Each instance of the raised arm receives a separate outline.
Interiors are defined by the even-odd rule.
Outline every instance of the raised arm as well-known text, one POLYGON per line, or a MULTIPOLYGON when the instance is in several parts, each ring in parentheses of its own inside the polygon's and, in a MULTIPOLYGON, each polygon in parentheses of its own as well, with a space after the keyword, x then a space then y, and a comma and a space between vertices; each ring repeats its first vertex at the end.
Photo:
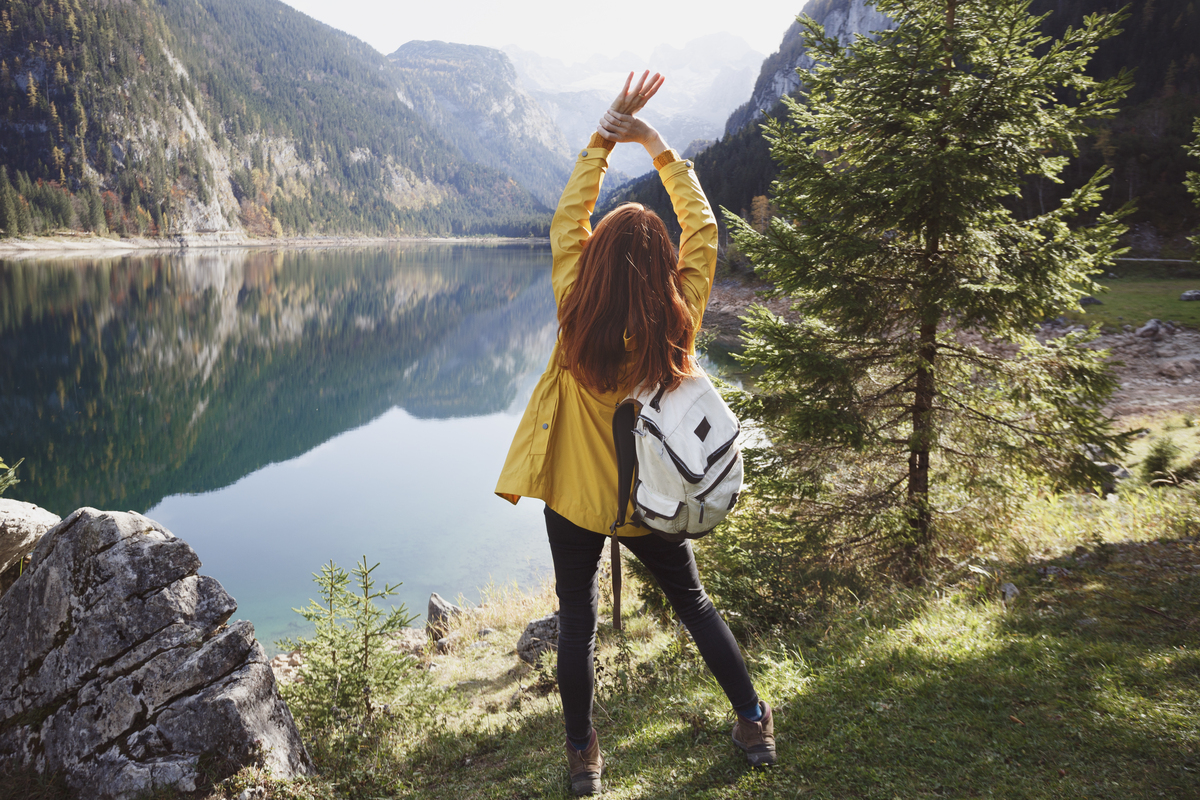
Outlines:
MULTIPOLYGON (((607 166, 608 155, 618 141, 635 141, 621 132, 605 133, 603 120, 586 148, 578 153, 574 169, 561 197, 551 223, 550 234, 553 257, 552 282, 556 303, 560 302, 572 286, 578 275, 578 263, 584 244, 591 235, 590 217, 593 212, 607 166)), ((629 115, 641 110, 663 85, 665 79, 658 72, 651 76, 647 70, 636 83, 632 71, 606 114, 629 115)), ((645 135, 643 128, 637 126, 638 135, 645 135)), ((667 149, 663 142, 659 153, 667 149)), ((628 129, 629 125, 623 122, 622 127, 628 129)))
MULTIPOLYGON (((679 269, 686 299, 692 312, 696 329, 700 326, 710 293, 715 272, 717 248, 717 219, 703 192, 691 162, 680 159, 655 129, 628 109, 639 109, 645 104, 639 92, 641 84, 631 91, 627 80, 625 91, 603 116, 597 131, 600 135, 615 142, 636 142, 642 144, 652 158, 670 198, 682 231, 679 246, 679 269)), ((661 84, 661 79, 650 93, 650 97, 661 84)))

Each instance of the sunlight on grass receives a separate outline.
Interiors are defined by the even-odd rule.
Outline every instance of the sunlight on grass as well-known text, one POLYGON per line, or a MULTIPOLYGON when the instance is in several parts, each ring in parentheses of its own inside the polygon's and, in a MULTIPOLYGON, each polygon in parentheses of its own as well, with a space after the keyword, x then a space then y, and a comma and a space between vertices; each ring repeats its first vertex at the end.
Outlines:
MULTIPOLYGON (((1200 769, 1200 546, 1200 509, 1195 488, 1150 490, 1132 480, 1113 498, 1040 493, 1020 507, 1005 540, 936 583, 843 602, 805 620, 759 633, 742 643, 756 687, 774 708, 780 760, 772 770, 752 771, 728 738, 735 716, 686 633, 651 612, 639 613, 637 580, 626 581, 625 635, 612 630, 603 604, 597 654, 596 724, 605 757, 605 796, 618 800, 768 797, 889 800, 896 798, 1170 798, 1194 796, 1200 769), (1004 603, 998 588, 1010 582, 1018 591, 1004 603)), ((555 606, 551 587, 529 594, 488 586, 479 609, 454 621, 462 642, 450 653, 427 652, 425 667, 444 693, 426 721, 348 731, 314 749, 323 773, 303 781, 282 784, 245 770, 216 797, 233 798, 244 786, 266 786, 269 798, 568 798, 562 724, 552 656, 536 667, 518 662, 513 649, 525 623, 555 606)))
POLYGON ((1152 318, 1172 321, 1192 329, 1200 328, 1200 302, 1179 300, 1182 293, 1189 290, 1200 288, 1200 279, 1187 279, 1122 278, 1101 280, 1107 291, 1097 296, 1103 305, 1087 305, 1083 311, 1068 312, 1066 316, 1073 321, 1088 325, 1098 324, 1107 329, 1119 330, 1125 325, 1139 327, 1152 318))

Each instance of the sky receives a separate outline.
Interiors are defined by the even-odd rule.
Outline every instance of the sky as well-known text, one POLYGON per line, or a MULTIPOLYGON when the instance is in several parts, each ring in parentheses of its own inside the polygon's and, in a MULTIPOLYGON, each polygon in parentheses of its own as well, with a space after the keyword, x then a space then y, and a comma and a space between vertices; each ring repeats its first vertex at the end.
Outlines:
MULTIPOLYGON (((720 13, 706 13, 698 0, 641 0, 627 5, 611 2, 592 3, 555 0, 339 0, 284 0, 287 4, 319 20, 362 39, 385 55, 411 40, 436 40, 501 48, 512 45, 574 64, 597 54, 615 55, 626 51, 645 58, 660 44, 680 45, 709 34, 727 32, 743 38, 752 48, 766 55, 777 51, 785 30, 807 0, 751 0, 731 6, 722 3, 720 13)), ((630 69, 655 68, 652 64, 630 64, 630 69)))

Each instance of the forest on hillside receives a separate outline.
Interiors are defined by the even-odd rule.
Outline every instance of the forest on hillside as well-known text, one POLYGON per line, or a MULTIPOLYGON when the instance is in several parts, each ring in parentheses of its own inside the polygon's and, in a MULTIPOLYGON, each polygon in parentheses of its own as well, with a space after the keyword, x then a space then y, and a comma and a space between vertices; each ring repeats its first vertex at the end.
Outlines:
POLYGON ((97 0, 10 0, 0 12, 0 224, 6 235, 82 230, 129 236, 159 236, 243 229, 257 236, 319 233, 532 235, 545 231, 547 210, 502 172, 469 162, 410 109, 382 57, 365 44, 272 0, 97 0))

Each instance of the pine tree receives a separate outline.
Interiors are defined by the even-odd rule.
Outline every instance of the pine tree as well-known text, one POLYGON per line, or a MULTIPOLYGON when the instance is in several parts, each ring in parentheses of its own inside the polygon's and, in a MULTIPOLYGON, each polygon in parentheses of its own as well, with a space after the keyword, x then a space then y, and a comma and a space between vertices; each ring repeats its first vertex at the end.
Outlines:
MULTIPOLYGON (((1186 178, 1186 185, 1189 191, 1195 198, 1196 205, 1200 206, 1200 172, 1188 171, 1186 178)), ((1200 118, 1196 118, 1193 129, 1197 137, 1188 150, 1189 155, 1200 160, 1200 118)), ((1200 234, 1190 240, 1196 247, 1192 259, 1200 263, 1200 234)))
POLYGON ((0 165, 0 228, 5 236, 10 237, 17 236, 20 232, 20 225, 17 210, 15 192, 8 178, 6 166, 0 165))
POLYGON ((1099 42, 1117 33, 1118 16, 1096 14, 1055 42, 1042 35, 1024 0, 881 0, 876 3, 897 25, 844 47, 804 17, 801 34, 819 66, 806 75, 805 103, 790 102, 790 117, 764 126, 781 175, 772 188, 778 215, 764 234, 729 214, 737 244, 783 295, 794 299, 798 320, 788 322, 760 308, 753 311, 744 359, 758 374, 759 393, 740 398, 741 412, 760 426, 773 445, 750 450, 750 463, 766 505, 793 513, 805 540, 833 553, 871 554, 909 579, 919 576, 937 555, 940 536, 952 528, 950 510, 1003 502, 1026 475, 1048 475, 1065 485, 1100 485, 1095 459, 1114 457, 1125 445, 1100 410, 1116 383, 1097 352, 1085 347, 1088 335, 1076 334, 1041 343, 1032 335, 1037 326, 1099 289, 1091 278, 1116 255, 1120 215, 1098 215, 1090 226, 1076 222, 1097 203, 1108 170, 1102 170, 1055 208, 1027 220, 1015 215, 1023 188, 1033 177, 1058 180, 1089 120, 1110 115, 1129 84, 1125 76, 1098 83, 1083 72, 1099 42))

